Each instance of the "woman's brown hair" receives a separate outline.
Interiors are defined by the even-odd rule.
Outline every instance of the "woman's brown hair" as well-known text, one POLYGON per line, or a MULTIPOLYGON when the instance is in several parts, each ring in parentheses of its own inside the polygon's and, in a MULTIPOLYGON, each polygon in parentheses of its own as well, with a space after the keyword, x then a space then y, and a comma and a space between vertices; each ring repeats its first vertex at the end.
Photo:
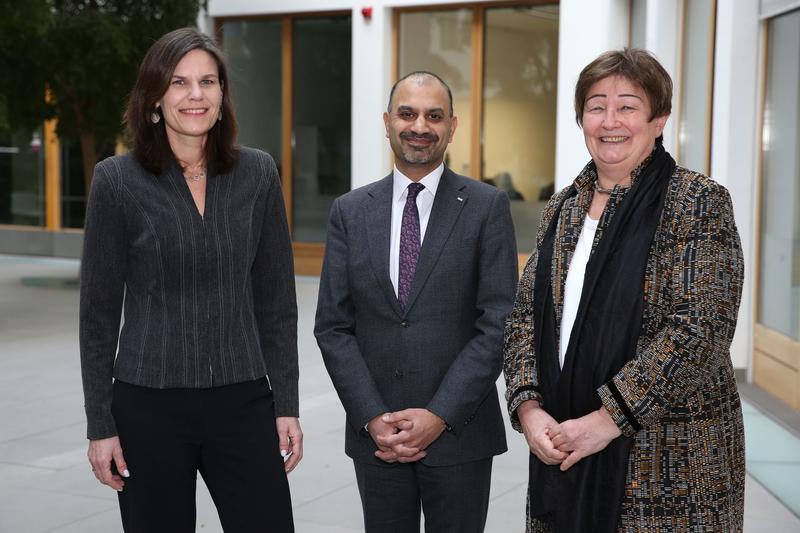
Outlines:
POLYGON ((205 148, 205 161, 209 167, 220 173, 228 172, 234 165, 238 152, 235 142, 237 134, 237 125, 230 95, 230 82, 223 54, 211 38, 194 28, 181 28, 165 34, 150 47, 141 64, 135 84, 130 94, 124 120, 134 156, 149 171, 159 175, 163 170, 165 163, 174 157, 168 141, 164 120, 154 124, 151 119, 152 112, 162 112, 156 109, 156 104, 167 91, 174 71, 180 61, 188 52, 198 49, 209 53, 216 61, 222 96, 221 110, 222 118, 209 130, 205 148))
POLYGON ((605 52, 599 56, 582 70, 576 85, 574 103, 577 123, 582 126, 582 117, 587 94, 592 85, 610 76, 619 76, 640 87, 648 97, 651 110, 649 120, 670 114, 673 84, 671 78, 665 69, 651 53, 645 50, 634 48, 623 48, 625 49, 605 52))

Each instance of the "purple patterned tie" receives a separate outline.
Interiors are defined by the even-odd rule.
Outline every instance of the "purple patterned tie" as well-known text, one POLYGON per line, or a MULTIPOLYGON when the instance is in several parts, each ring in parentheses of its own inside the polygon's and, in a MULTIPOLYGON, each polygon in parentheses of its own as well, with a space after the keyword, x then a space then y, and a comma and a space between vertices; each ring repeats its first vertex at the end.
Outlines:
POLYGON ((398 299, 403 310, 408 300, 419 254, 421 246, 420 241, 420 222, 416 199, 420 191, 425 188, 423 184, 413 183, 408 185, 408 193, 406 202, 403 212, 400 237, 399 262, 398 299))

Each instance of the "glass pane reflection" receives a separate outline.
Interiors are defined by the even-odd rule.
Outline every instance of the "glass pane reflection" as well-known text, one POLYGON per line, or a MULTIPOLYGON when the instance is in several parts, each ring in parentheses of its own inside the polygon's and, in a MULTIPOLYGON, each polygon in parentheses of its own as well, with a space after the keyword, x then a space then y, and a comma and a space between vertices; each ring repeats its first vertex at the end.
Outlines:
POLYGON ((281 165, 281 120, 282 116, 281 83, 281 39, 282 29, 280 20, 255 20, 251 21, 226 21, 223 26, 223 44, 228 58, 233 102, 239 127, 238 142, 242 145, 260 149, 269 153, 275 160, 280 171, 281 165))
POLYGON ((490 9, 486 11, 483 134, 483 170, 481 178, 505 190, 511 200, 519 253, 528 254, 533 248, 542 210, 554 189, 558 36, 558 5, 490 9))
POLYGON ((683 57, 678 145, 678 163, 683 166, 705 174, 709 174, 708 161, 710 151, 710 119, 712 71, 713 70, 712 45, 708 35, 713 35, 714 8, 716 3, 712 0, 694 0, 685 2, 683 57))
POLYGON ((41 130, 37 130, 32 134, 28 132, 15 132, 7 136, 0 137, 0 224, 43 226, 45 222, 44 211, 44 149, 41 130))
POLYGON ((795 340, 800 340, 800 152, 798 143, 800 139, 800 66, 797 59, 797 51, 800 47, 800 9, 769 21, 768 62, 764 121, 763 130, 763 173, 761 223, 759 322, 795 340))
POLYGON ((424 70, 437 74, 450 86, 453 96, 454 113, 458 118, 458 127, 452 143, 448 147, 446 162, 451 169, 460 174, 475 176, 470 167, 470 134, 472 127, 471 102, 472 64, 472 45, 471 41, 472 9, 455 9, 457 10, 429 11, 400 14, 399 26, 398 77, 413 71, 424 70))
POLYGON ((324 242, 330 207, 336 197, 350 190, 351 171, 351 21, 350 16, 298 19, 293 22, 293 153, 292 203, 293 235, 295 241, 310 242, 324 242))

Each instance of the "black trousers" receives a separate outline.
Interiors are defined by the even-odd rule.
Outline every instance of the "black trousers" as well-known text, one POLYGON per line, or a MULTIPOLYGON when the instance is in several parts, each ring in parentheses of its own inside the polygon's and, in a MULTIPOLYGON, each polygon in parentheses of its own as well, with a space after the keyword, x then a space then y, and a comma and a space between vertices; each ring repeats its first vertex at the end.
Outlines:
POLYGON ((280 453, 275 423, 273 398, 266 379, 207 389, 155 389, 114 382, 112 410, 130 476, 118 498, 125 533, 194 533, 196 517, 196 481, 198 470, 204 478, 218 511, 225 533, 269 532, 282 533, 294 531, 289 488, 280 453))
POLYGON ((439 467, 427 466, 420 462, 402 464, 398 463, 382 465, 354 462, 358 486, 363 508, 366 533, 418 533, 420 529, 420 510, 424 513, 426 533, 480 533, 484 531, 488 508, 491 480, 492 458, 455 465, 439 467))

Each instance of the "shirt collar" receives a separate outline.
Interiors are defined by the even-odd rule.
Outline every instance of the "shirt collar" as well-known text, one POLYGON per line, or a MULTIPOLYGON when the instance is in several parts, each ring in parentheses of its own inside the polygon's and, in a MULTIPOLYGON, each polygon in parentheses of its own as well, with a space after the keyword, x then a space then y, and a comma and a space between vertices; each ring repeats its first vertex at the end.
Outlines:
MULTIPOLYGON (((396 202, 401 200, 405 201, 408 185, 414 182, 406 176, 394 165, 393 174, 393 200, 396 202)), ((442 162, 439 166, 419 181, 425 188, 420 192, 424 194, 426 190, 435 197, 437 189, 444 171, 444 165, 442 162)))

